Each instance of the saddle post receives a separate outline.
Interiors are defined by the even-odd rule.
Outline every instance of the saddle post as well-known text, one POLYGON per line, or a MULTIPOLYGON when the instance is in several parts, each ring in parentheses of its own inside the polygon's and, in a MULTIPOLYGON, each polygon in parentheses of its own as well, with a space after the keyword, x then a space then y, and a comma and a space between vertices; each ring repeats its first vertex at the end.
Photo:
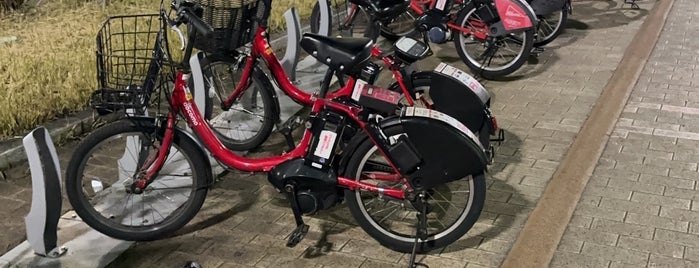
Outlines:
POLYGON ((325 98, 329 89, 330 84, 332 79, 335 72, 332 68, 328 68, 321 82, 321 85, 319 95, 320 98, 325 98))

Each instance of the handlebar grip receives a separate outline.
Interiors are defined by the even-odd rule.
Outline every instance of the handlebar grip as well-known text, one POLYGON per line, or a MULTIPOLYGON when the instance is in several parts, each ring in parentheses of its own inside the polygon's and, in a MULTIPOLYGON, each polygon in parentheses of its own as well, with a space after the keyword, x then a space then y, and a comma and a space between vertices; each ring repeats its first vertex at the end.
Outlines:
POLYGON ((214 33, 214 29, 209 25, 203 21, 188 8, 183 8, 181 11, 181 15, 183 19, 187 22, 187 24, 192 26, 199 34, 206 38, 210 38, 214 33))

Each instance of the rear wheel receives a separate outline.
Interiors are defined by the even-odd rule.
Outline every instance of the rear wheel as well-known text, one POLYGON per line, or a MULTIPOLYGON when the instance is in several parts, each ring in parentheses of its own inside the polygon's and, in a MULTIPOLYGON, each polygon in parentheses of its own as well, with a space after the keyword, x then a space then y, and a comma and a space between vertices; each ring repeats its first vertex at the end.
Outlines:
MULTIPOLYGON (((485 196, 485 179, 483 173, 454 181, 438 186, 428 191, 428 202, 431 209, 427 216, 428 240, 418 242, 417 252, 422 253, 449 245, 463 236, 476 222, 483 207, 485 196)), ((417 219, 417 211, 409 201, 392 199, 381 194, 358 190, 345 190, 345 197, 351 213, 362 229, 384 246, 400 252, 406 253, 411 252, 415 238, 415 227, 417 219)), ((345 173, 348 178, 353 178, 385 188, 405 189, 406 185, 401 182, 390 182, 370 179, 383 176, 367 176, 373 173, 391 173, 393 170, 374 144, 367 139, 359 145, 349 161, 345 173)), ((401 126, 394 126, 384 130, 385 134, 393 139, 405 134, 401 126)))
POLYGON ((538 47, 546 45, 555 39, 559 35, 560 35, 565 27, 567 21, 568 11, 568 7, 566 4, 563 9, 550 14, 545 16, 538 16, 539 22, 537 26, 537 34, 534 45, 536 47, 538 47))
MULTIPOLYGON (((370 24, 370 19, 365 11, 361 8, 347 1, 339 0, 337 1, 329 1, 331 12, 329 20, 329 36, 339 35, 345 37, 364 37, 370 24)), ((417 16, 412 10, 408 10, 407 12, 403 13, 389 23, 382 26, 380 34, 390 40, 396 40, 404 36, 410 36, 416 32, 415 23, 417 16)), ((321 27, 320 12, 320 4, 316 3, 312 9, 311 18, 311 32, 318 33, 321 27)))
POLYGON ((211 177, 211 169, 198 151, 197 145, 191 140, 176 136, 165 163, 155 176, 154 181, 140 193, 136 193, 131 186, 145 168, 145 163, 159 152, 161 139, 152 122, 136 121, 124 119, 109 124, 95 130, 78 145, 67 167, 66 174, 66 190, 69 201, 82 220, 97 231, 118 239, 134 241, 154 240, 165 237, 180 228, 193 218, 203 204, 207 191, 207 182, 211 177))
MULTIPOLYGON (((468 67, 477 74, 489 79, 492 79, 510 74, 520 68, 528 57, 533 46, 534 29, 530 29, 522 32, 512 33, 498 37, 489 36, 484 40, 480 40, 471 34, 459 33, 455 36, 454 41, 458 54, 468 67)), ((476 12, 476 8, 460 10, 457 16, 456 24, 464 28, 470 29, 473 31, 484 30, 487 26, 476 12)))
POLYGON ((381 30, 381 35, 387 39, 393 41, 405 36, 411 36, 415 34, 417 30, 415 25, 415 21, 418 16, 410 9, 404 13, 400 14, 397 18, 393 19, 391 22, 384 25, 381 30))
MULTIPOLYGON (((329 19, 329 36, 358 37, 363 37, 369 28, 370 22, 368 15, 363 9, 347 1, 340 0, 338 1, 328 1, 331 12, 329 19)), ((311 32, 318 33, 321 27, 320 5, 317 1, 312 10, 310 21, 311 32)), ((327 0, 318 0, 322 2, 327 0)))

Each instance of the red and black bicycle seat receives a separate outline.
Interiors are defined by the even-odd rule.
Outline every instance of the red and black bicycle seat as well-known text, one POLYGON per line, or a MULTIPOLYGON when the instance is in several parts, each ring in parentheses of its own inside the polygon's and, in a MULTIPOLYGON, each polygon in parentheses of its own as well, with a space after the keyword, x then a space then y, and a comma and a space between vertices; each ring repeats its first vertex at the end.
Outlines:
POLYGON ((371 55, 371 48, 373 44, 372 40, 368 38, 339 38, 329 37, 321 35, 309 33, 304 33, 300 46, 308 53, 323 63, 327 65, 333 70, 343 72, 354 69, 354 67, 368 60, 371 55))

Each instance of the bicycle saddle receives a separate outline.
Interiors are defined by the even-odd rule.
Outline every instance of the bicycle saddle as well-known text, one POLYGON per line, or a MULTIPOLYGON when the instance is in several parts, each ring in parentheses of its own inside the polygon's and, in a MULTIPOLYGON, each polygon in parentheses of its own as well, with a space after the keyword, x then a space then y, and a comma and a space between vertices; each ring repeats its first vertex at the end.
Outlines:
POLYGON ((321 62, 327 65, 334 71, 345 72, 370 59, 373 42, 370 38, 338 38, 330 37, 309 33, 304 33, 300 45, 305 51, 321 62))
POLYGON ((389 21, 397 17, 408 10, 410 4, 410 0, 349 0, 350 2, 366 8, 373 16, 376 19, 384 22, 389 21))

